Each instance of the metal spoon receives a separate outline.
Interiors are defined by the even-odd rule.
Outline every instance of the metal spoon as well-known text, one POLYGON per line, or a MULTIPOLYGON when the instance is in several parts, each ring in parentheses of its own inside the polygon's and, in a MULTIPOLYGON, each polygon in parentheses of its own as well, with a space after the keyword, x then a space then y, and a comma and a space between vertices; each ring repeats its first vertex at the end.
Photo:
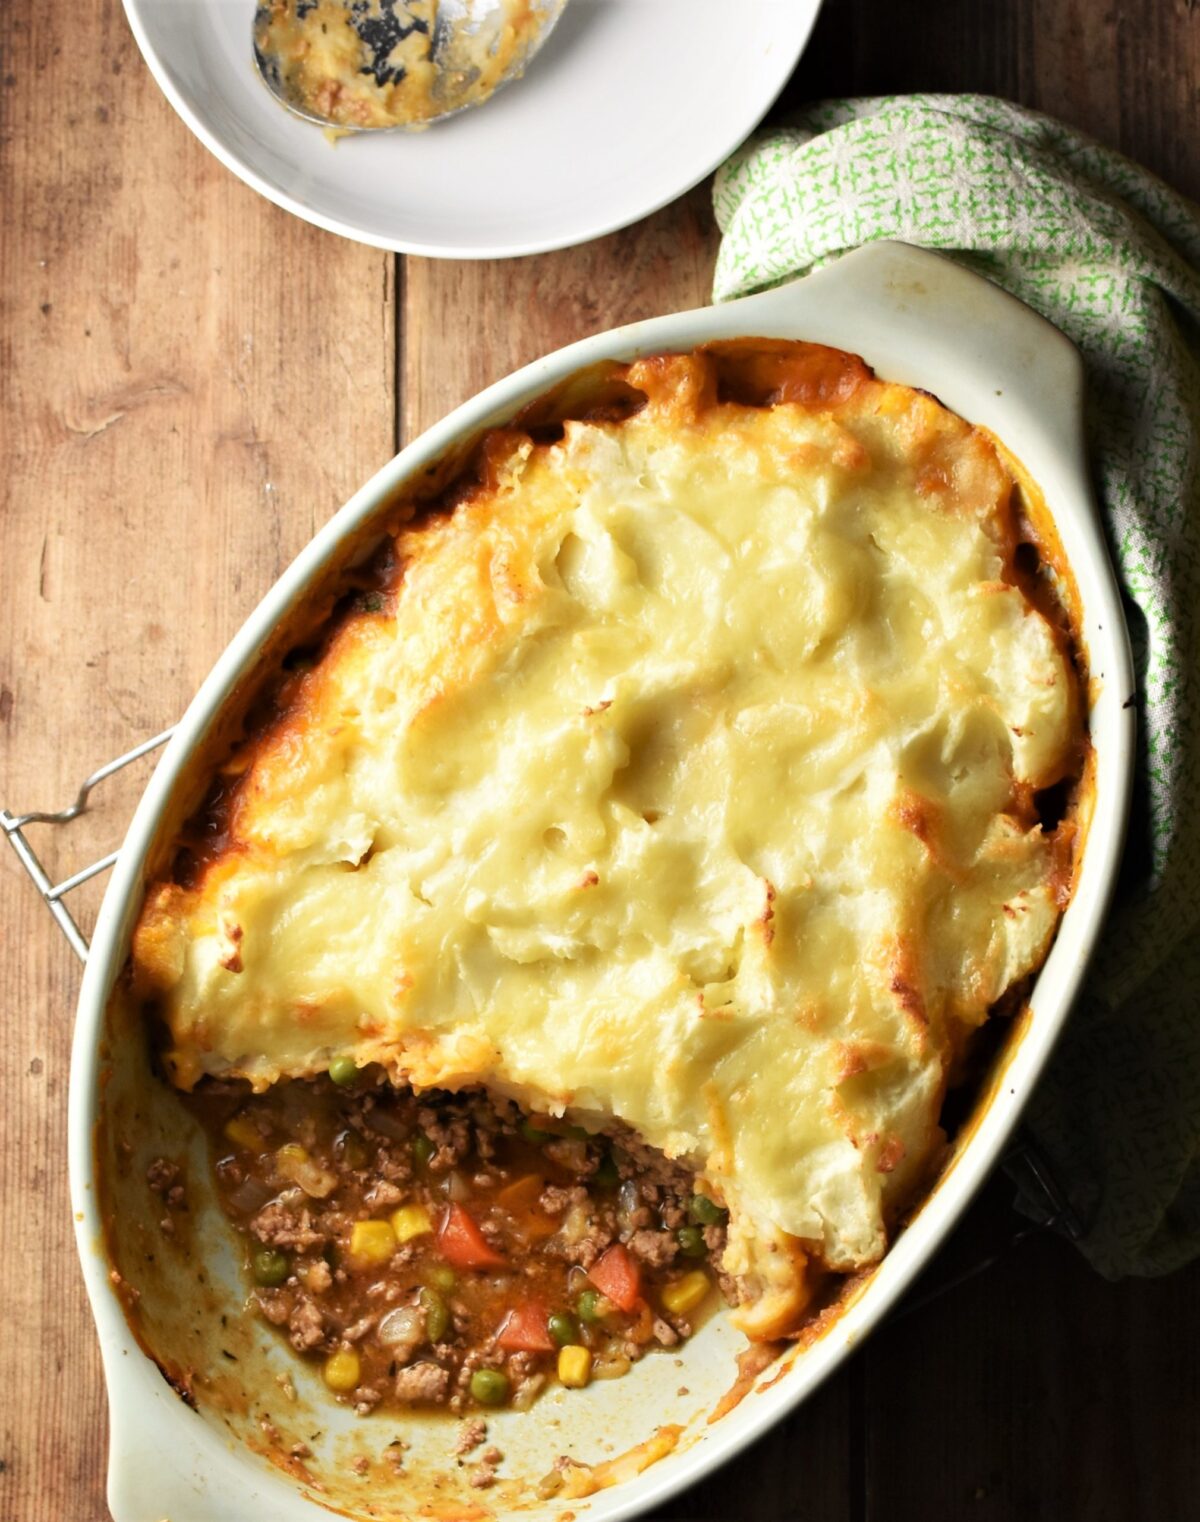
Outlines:
POLYGON ((307 121, 342 132, 415 130, 485 102, 500 87, 520 77, 552 32, 569 0, 277 0, 256 5, 252 46, 258 72, 270 91, 289 111, 307 121), (417 102, 420 114, 413 119, 374 123, 355 122, 324 114, 302 93, 271 44, 270 22, 282 18, 301 24, 321 8, 346 22, 362 46, 358 75, 370 75, 378 86, 399 85, 409 74, 395 52, 408 40, 433 67, 432 82, 419 88, 428 93, 417 102), (507 24, 528 17, 528 30, 519 31, 510 57, 498 64, 507 24), (494 81, 485 76, 493 67, 499 69, 494 81))

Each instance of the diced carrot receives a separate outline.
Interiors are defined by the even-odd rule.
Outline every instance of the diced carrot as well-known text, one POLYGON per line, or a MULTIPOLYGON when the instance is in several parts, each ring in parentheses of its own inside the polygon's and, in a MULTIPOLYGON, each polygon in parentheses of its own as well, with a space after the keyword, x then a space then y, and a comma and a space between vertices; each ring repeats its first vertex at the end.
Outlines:
POLYGON ((505 1185, 495 1196, 495 1203, 505 1210, 512 1220, 516 1236, 523 1242, 537 1242, 554 1234, 559 1228, 559 1221, 540 1208, 540 1197, 545 1185, 545 1179, 540 1174, 525 1174, 505 1185))
POLYGON ((534 1208, 544 1188, 544 1179, 536 1174, 526 1174, 507 1184, 495 1194, 495 1203, 511 1214, 520 1215, 534 1208))
POLYGON ((556 1345, 548 1333, 548 1314, 544 1305, 536 1301, 528 1301, 517 1306, 507 1314, 496 1334, 496 1340, 500 1348, 515 1351, 538 1352, 554 1351, 556 1345))
POLYGON ((444 1259, 454 1267, 464 1268, 506 1267, 506 1260, 491 1246, 470 1214, 458 1203, 450 1203, 440 1221, 437 1236, 438 1249, 444 1259))
POLYGON ((515 1232, 524 1241, 535 1243, 554 1235, 559 1229, 561 1222, 535 1208, 514 1221, 515 1232))
POLYGON ((648 1303, 643 1299, 637 1309, 637 1317, 630 1327, 625 1330, 622 1335, 629 1340, 641 1345, 648 1343, 652 1339, 653 1331, 654 1315, 648 1303))
POLYGON ((641 1297, 641 1271, 636 1261, 624 1246, 618 1243, 607 1249, 588 1272, 588 1277, 598 1290, 620 1309, 629 1313, 636 1308, 641 1297))

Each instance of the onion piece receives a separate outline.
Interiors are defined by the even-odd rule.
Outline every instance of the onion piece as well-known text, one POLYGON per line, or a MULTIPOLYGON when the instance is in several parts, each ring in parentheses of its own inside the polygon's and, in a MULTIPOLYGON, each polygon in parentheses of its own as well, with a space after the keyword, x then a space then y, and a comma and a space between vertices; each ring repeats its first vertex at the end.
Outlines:
POLYGON ((632 1365, 629 1357, 623 1354, 601 1354, 594 1359, 591 1374, 593 1379, 608 1379, 620 1377, 629 1372, 632 1365))
POLYGON ((563 1242, 569 1245, 574 1245, 582 1241, 588 1233, 590 1217, 588 1206, 584 1203, 575 1203, 570 1206, 563 1220, 560 1231, 563 1242))
POLYGON ((408 1141, 412 1133, 412 1127, 399 1116, 392 1113, 384 1106, 377 1106, 365 1114, 365 1123, 369 1129, 397 1141, 408 1141))
POLYGON ((287 1154, 284 1148, 276 1156, 276 1169, 281 1176, 296 1184, 311 1198, 325 1199, 337 1188, 337 1179, 335 1175, 308 1157, 300 1158, 287 1154))
POLYGON ((389 1311, 379 1323, 376 1335, 381 1344, 391 1347, 404 1344, 416 1346, 423 1340, 425 1329, 425 1312, 418 1306, 402 1306, 389 1311))
POLYGON ((443 1188, 446 1195, 451 1201, 461 1204, 466 1202, 472 1198, 471 1186, 465 1176, 457 1170, 451 1170, 444 1180, 443 1188))
POLYGON ((529 1409, 546 1382, 546 1375, 538 1373, 527 1375, 519 1384, 510 1402, 511 1409, 524 1411, 529 1409))
POLYGON ((225 1196, 229 1205, 236 1213, 250 1215, 256 1214, 276 1193, 270 1184, 252 1175, 247 1177, 234 1189, 225 1196))
POLYGON ((618 1194, 618 1218, 622 1228, 628 1228, 633 1214, 640 1206, 641 1202, 638 1187, 636 1181, 628 1178, 621 1183, 618 1194))

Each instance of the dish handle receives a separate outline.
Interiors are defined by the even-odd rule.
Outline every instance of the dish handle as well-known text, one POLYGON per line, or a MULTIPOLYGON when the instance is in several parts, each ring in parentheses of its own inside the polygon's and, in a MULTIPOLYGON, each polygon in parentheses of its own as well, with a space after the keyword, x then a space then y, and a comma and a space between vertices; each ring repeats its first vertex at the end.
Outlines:
POLYGON ((736 315, 740 327, 751 312, 764 331, 830 342, 824 335, 845 332, 848 325, 870 336, 862 345, 862 357, 891 380, 916 385, 913 357, 917 356, 923 377, 941 371, 955 396, 955 409, 973 421, 993 410, 998 400, 1025 413, 1083 459, 1084 370, 1078 349, 1058 328, 1017 298, 950 257, 908 244, 884 240, 863 245, 782 286, 729 303, 725 311, 736 315))

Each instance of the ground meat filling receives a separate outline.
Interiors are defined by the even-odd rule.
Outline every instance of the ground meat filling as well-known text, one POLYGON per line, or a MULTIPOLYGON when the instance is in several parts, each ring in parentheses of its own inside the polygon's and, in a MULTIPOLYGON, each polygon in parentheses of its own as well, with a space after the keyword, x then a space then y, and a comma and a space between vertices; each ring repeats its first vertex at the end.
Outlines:
MULTIPOLYGON (((678 1346, 721 1291, 732 1300, 734 1286, 718 1269, 725 1244, 725 1211, 690 1171, 626 1136, 598 1136, 563 1121, 527 1115, 482 1093, 416 1095, 390 1086, 380 1070, 334 1065, 329 1078, 283 1082, 259 1096, 230 1083, 199 1090, 191 1102, 212 1139, 220 1198, 246 1242, 254 1288, 249 1308, 284 1333, 298 1353, 320 1360, 331 1391, 363 1413, 380 1406, 527 1407, 553 1379, 571 1388, 624 1373, 650 1349, 678 1346)), ((168 1181, 161 1170, 149 1183, 160 1192, 168 1181)))

